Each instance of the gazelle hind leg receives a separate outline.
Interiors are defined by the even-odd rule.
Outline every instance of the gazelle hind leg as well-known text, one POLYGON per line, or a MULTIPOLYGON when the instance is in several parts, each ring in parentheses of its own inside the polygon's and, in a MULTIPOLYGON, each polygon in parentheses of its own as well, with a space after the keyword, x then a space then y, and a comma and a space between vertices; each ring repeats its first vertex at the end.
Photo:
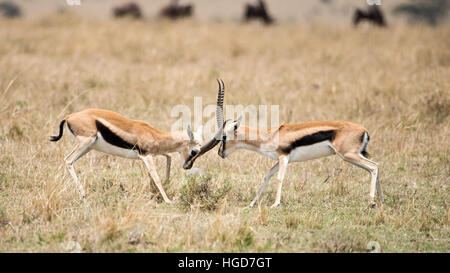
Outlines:
POLYGON ((371 207, 375 207, 376 203, 375 202, 375 191, 377 187, 381 202, 382 200, 381 186, 378 181, 378 167, 376 163, 366 158, 362 155, 357 152, 348 152, 343 155, 336 150, 332 145, 328 145, 335 151, 335 153, 345 161, 364 169, 370 173, 371 175, 370 195, 371 201, 371 207))
MULTIPOLYGON (((381 184, 378 178, 378 168, 377 169, 377 174, 376 187, 379 199, 382 205, 384 201, 382 190, 381 184)), ((373 161, 368 159, 361 154, 360 153, 360 157, 361 157, 365 160, 377 166, 378 167, 378 165, 377 163, 373 161)))
POLYGON ((152 178, 160 192, 163 198, 166 203, 171 203, 171 201, 167 196, 162 186, 154 164, 153 159, 151 155, 147 155, 149 156, 141 157, 140 157, 144 163, 146 167, 151 178, 152 178))
POLYGON ((170 177, 171 161, 171 156, 167 154, 164 154, 162 155, 166 157, 166 178, 165 183, 168 183, 170 177))
POLYGON ((73 166, 76 161, 90 151, 92 146, 95 142, 97 138, 79 138, 79 142, 72 152, 67 155, 65 159, 66 167, 73 179, 81 196, 81 197, 85 197, 85 192, 82 185, 78 180, 76 173, 73 166))
POLYGON ((270 180, 273 175, 278 171, 279 167, 279 163, 276 163, 270 170, 267 174, 265 178, 265 180, 258 193, 249 206, 251 207, 255 206, 254 205, 259 199, 267 184, 270 180))
POLYGON ((377 184, 378 176, 378 169, 377 165, 370 162, 364 159, 361 155, 352 153, 348 154, 344 155, 346 161, 351 163, 368 171, 371 175, 370 195, 371 203, 371 207, 375 207, 376 203, 375 202, 375 192, 377 184))
POLYGON ((79 145, 78 143, 77 143, 73 150, 64 158, 65 163, 69 157, 78 149, 79 145))
POLYGON ((380 182, 378 178, 376 183, 378 195, 380 199, 381 204, 385 203, 384 202, 384 199, 382 191, 381 183, 380 182))
POLYGON ((279 167, 277 179, 278 181, 278 185, 275 202, 274 203, 271 207, 273 208, 278 206, 280 204, 281 196, 282 185, 285 175, 288 163, 289 163, 289 157, 284 155, 279 157, 279 167))

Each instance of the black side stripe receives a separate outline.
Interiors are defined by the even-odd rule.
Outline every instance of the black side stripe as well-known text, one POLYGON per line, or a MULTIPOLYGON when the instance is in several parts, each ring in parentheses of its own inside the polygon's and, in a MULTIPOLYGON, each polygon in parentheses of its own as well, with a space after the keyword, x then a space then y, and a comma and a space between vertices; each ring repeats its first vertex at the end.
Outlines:
POLYGON ((332 141, 336 135, 336 131, 334 130, 328 130, 326 131, 321 131, 308 135, 302 137, 292 142, 289 146, 281 148, 282 152, 289 154, 287 153, 289 153, 296 148, 300 147, 301 146, 306 146, 310 145, 324 141, 332 141))
POLYGON ((146 151, 141 149, 138 145, 134 145, 126 141, 116 134, 103 124, 97 120, 95 121, 97 129, 101 134, 105 141, 114 146, 115 146, 126 149, 134 150, 138 150, 139 154, 146 154, 146 151))

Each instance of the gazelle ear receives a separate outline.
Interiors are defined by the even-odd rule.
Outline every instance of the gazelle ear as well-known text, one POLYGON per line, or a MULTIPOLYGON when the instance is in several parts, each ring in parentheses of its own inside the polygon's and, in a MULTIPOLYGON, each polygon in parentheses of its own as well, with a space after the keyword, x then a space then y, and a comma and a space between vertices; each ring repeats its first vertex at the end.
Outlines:
POLYGON ((239 115, 239 117, 236 121, 235 130, 239 127, 243 118, 242 114, 240 117, 239 115))
POLYGON ((187 129, 187 133, 189 137, 190 141, 190 142, 194 142, 194 136, 191 130, 190 125, 188 125, 187 129))

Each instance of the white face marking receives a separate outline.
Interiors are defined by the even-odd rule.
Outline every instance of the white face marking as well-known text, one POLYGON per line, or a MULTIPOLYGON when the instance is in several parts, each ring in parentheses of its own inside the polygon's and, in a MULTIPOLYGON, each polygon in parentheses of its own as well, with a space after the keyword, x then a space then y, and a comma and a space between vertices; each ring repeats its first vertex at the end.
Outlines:
POLYGON ((334 151, 328 146, 331 145, 329 141, 324 141, 312 145, 304 146, 299 147, 291 151, 289 155, 289 162, 298 162, 305 161, 327 156, 334 154, 334 151))
POLYGON ((100 151, 105 153, 122 157, 132 159, 137 159, 139 158, 139 154, 137 150, 133 150, 121 148, 110 144, 104 140, 104 139, 100 133, 97 134, 97 139, 93 145, 92 148, 95 150, 100 151))

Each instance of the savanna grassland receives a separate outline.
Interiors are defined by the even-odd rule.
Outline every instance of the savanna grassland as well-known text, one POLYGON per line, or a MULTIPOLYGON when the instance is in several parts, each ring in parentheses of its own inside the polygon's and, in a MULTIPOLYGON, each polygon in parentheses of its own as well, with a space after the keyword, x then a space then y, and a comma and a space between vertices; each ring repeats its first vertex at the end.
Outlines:
MULTIPOLYGON (((450 252, 450 166, 449 123, 450 101, 450 27, 397 26, 381 29, 365 26, 357 29, 327 25, 307 25, 283 24, 267 27, 257 23, 247 24, 224 22, 203 23, 193 20, 175 22, 162 21, 100 20, 61 14, 38 19, 1 21, 0 38, 0 252, 66 252, 71 241, 77 242, 85 252, 368 252, 367 244, 372 241, 379 243, 382 252, 450 252), (248 151, 236 152, 224 160, 217 156, 217 148, 196 161, 195 166, 204 170, 204 176, 191 177, 182 169, 180 156, 174 155, 171 180, 163 185, 174 204, 162 203, 141 162, 109 156, 93 151, 76 163, 75 168, 87 192, 87 198, 82 201, 62 161, 75 145, 68 133, 57 143, 49 143, 49 136, 57 134, 59 121, 67 114, 87 108, 107 108, 133 119, 145 120, 160 130, 168 131, 177 118, 170 115, 172 107, 183 103, 193 108, 193 96, 202 96, 204 104, 214 104, 219 76, 226 84, 226 104, 280 105, 280 123, 295 123, 316 120, 347 120, 363 124, 370 131, 371 141, 367 149, 373 160, 379 162, 381 182, 385 196, 384 206, 369 209, 369 173, 334 156, 289 166, 282 194, 282 206, 269 209, 275 197, 275 178, 268 186, 259 205, 251 210, 247 208, 273 161, 248 151)), ((165 158, 157 157, 160 178, 165 176, 165 158)))

